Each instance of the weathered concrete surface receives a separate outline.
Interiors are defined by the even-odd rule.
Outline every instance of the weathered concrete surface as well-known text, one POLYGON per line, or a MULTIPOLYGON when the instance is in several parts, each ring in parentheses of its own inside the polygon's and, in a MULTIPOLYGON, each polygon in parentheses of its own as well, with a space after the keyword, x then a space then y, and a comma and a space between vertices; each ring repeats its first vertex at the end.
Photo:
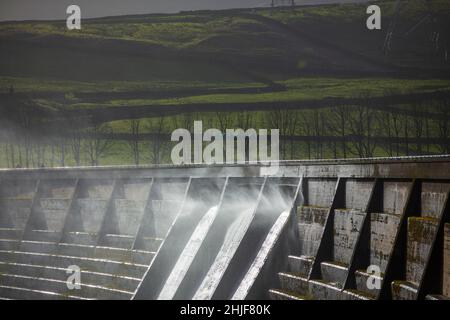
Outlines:
POLYGON ((118 234, 131 235, 136 235, 140 225, 144 212, 146 205, 146 201, 142 201, 125 199, 116 199, 114 203, 115 204, 114 213, 111 223, 114 229, 118 234))
POLYGON ((303 256, 312 257, 316 256, 317 252, 323 233, 325 223, 329 213, 330 208, 325 208, 306 206, 301 206, 297 208, 298 216, 299 244, 300 242, 300 254, 303 256))
POLYGON ((70 199, 74 192, 75 188, 76 180, 72 179, 55 180, 41 181, 39 186, 40 192, 43 198, 56 199, 70 199))
MULTIPOLYGON (((60 268, 53 266, 40 266, 32 264, 21 264, 4 262, 0 262, 0 268, 3 273, 39 278, 53 279, 60 281, 67 281, 67 268, 60 268)), ((115 288, 122 290, 131 292, 135 290, 140 280, 139 278, 127 277, 123 277, 106 273, 98 273, 81 269, 81 278, 83 283, 100 286, 115 288)))
POLYGON ((165 237, 170 227, 174 221, 176 216, 180 209, 182 202, 173 200, 153 200, 151 203, 151 211, 153 215, 154 219, 154 223, 155 237, 165 237))
POLYGON ((308 189, 307 198, 307 205, 311 206, 320 207, 330 207, 334 196, 337 180, 333 179, 320 179, 322 180, 314 179, 309 179, 307 189, 308 189))
POLYGON ((27 264, 31 264, 45 266, 47 265, 62 268, 66 268, 72 265, 77 265, 83 270, 95 272, 114 274, 125 276, 140 277, 142 276, 146 269, 146 265, 126 263, 126 262, 108 260, 102 259, 59 255, 53 254, 32 253, 17 251, 0 251, 0 255, 1 261, 5 262, 27 264))
MULTIPOLYGON (((88 299, 104 299, 119 300, 130 299, 133 292, 128 292, 111 288, 102 287, 94 285, 86 284, 82 285, 79 290, 70 290, 67 286, 66 281, 17 275, 3 274, 0 277, 1 286, 13 286, 33 290, 50 291, 62 295, 70 295, 87 298, 88 299)), ((26 291, 23 295, 23 299, 27 299, 30 297, 26 294, 30 291, 26 291)))
POLYGON ((402 214, 405 207, 408 195, 408 192, 412 184, 409 182, 405 182, 387 181, 383 183, 384 187, 383 204, 383 212, 395 214, 400 215, 402 214))
POLYGON ((442 213, 447 195, 450 190, 450 184, 434 183, 422 183, 421 206, 422 217, 430 217, 434 218, 439 219, 442 213))
POLYGON ((45 210, 66 210, 70 204, 71 200, 70 198, 40 198, 39 203, 40 203, 40 207, 45 210))
POLYGON ((151 180, 147 179, 149 180, 142 180, 132 181, 134 180, 126 181, 124 182, 121 187, 121 191, 123 199, 133 200, 138 201, 145 201, 147 198, 149 194, 151 186, 151 180))
POLYGON ((366 210, 374 184, 374 181, 368 180, 361 180, 349 179, 345 185, 345 204, 346 208, 359 210, 364 211, 366 210))
POLYGON ((0 238, 20 236, 20 229, 23 230, 30 214, 37 183, 35 180, 26 180, 22 181, 8 180, 0 181, 0 238), (16 228, 18 231, 11 230, 16 228))
POLYGON ((282 289, 295 293, 304 299, 327 300, 340 300, 342 296, 341 295, 341 289, 328 283, 317 280, 312 280, 308 281, 307 278, 301 276, 290 274, 284 273, 280 273, 280 280, 282 289))
POLYGON ((443 295, 449 297, 450 297, 450 224, 445 224, 444 233, 444 253, 443 278, 443 295))
POLYGON ((282 290, 275 290, 270 292, 272 298, 283 300, 368 300, 373 299, 367 295, 349 290, 343 290, 329 283, 318 280, 311 280, 309 281, 304 277, 292 274, 284 273, 279 273, 282 290))
POLYGON ((64 244, 49 243, 30 241, 22 241, 18 249, 14 252, 2 250, 7 248, 3 239, 0 244, 2 249, 0 253, 1 260, 0 265, 0 296, 23 299, 47 299, 52 296, 72 296, 78 299, 88 298, 103 299, 130 299, 138 285, 146 266, 153 258, 154 254, 140 251, 132 251, 110 248, 64 244), (80 265, 81 270, 82 289, 71 291, 67 289, 67 267, 72 264, 80 265), (21 297, 15 292, 19 289, 12 291, 11 286, 20 287, 21 297))
POLYGON ((22 229, 10 228, 2 228, 4 227, 0 228, 0 239, 20 239, 22 234, 22 229))
POLYGON ((423 274, 431 249, 434 239, 438 229, 438 222, 436 219, 419 217, 410 217, 408 220, 408 234, 407 253, 406 276, 406 280, 417 285, 420 284, 423 274))
MULTIPOLYGON (((450 179, 450 172, 449 168, 450 156, 438 156, 382 158, 328 160, 282 161, 277 175, 286 177, 327 178, 347 177, 360 178, 385 178, 450 179), (438 171, 440 177, 435 177, 438 171)), ((138 167, 132 166, 111 166, 86 168, 18 169, 0 169, 0 179, 11 180, 25 179, 29 180, 36 179, 109 179, 113 177, 117 179, 170 178, 178 177, 185 178, 190 176, 215 178, 227 176, 232 177, 255 177, 262 176, 262 168, 265 166, 259 165, 216 165, 212 166, 196 165, 171 166, 167 165, 143 166, 138 167)))
POLYGON ((430 182, 425 182, 422 184, 421 201, 421 217, 410 217, 408 220, 407 243, 406 281, 394 281, 392 284, 392 295, 394 299, 416 299, 419 287, 422 281, 425 269, 429 261, 432 248, 438 231, 439 223, 447 197, 450 188, 450 184, 430 182))
POLYGON ((392 214, 382 213, 370 213, 370 264, 373 265, 379 266, 382 273, 384 273, 392 251, 395 239, 397 234, 400 221, 400 216, 392 214))
POLYGON ((290 292, 295 292, 298 296, 307 297, 312 297, 310 293, 309 287, 309 283, 307 278, 299 275, 289 274, 291 273, 280 272, 279 275, 281 288, 290 292))
POLYGON ((137 249, 151 252, 157 252, 159 249, 164 239, 164 238, 144 237, 142 237, 142 242, 141 247, 140 247, 137 249))
POLYGON ((35 227, 42 230, 48 230, 60 232, 63 229, 67 212, 71 202, 71 200, 69 199, 42 198, 41 198, 39 202, 39 208, 36 209, 34 218, 37 224, 35 227))
POLYGON ((183 195, 186 189, 187 184, 187 180, 185 179, 179 180, 179 179, 175 181, 170 181, 160 184, 159 185, 159 193, 161 197, 165 200, 170 201, 179 201, 181 195, 183 195))
POLYGON ((348 271, 348 270, 347 266, 346 266, 331 262, 322 262, 321 265, 321 269, 322 279, 326 282, 332 284, 337 287, 342 288, 344 284, 347 277, 348 271))
MULTIPOLYGON (((5 215, 0 211, 0 239, 0 262, 0 266, 9 266, 4 278, 9 287, 0 285, 0 298, 5 294, 11 297, 49 297, 46 292, 35 292, 32 288, 52 290, 58 298, 89 298, 95 297, 128 299, 154 259, 154 253, 95 246, 101 226, 111 239, 110 245, 124 243, 131 244, 143 217, 144 203, 148 204, 145 225, 139 238, 151 244, 148 251, 157 251, 177 216, 170 213, 178 210, 184 192, 165 185, 160 188, 150 189, 151 185, 167 178, 180 182, 192 176, 223 177, 228 174, 249 177, 260 177, 261 167, 232 166, 225 168, 196 166, 175 168, 116 168, 0 171, 0 209, 2 200, 9 213, 27 208, 22 213, 5 215), (44 232, 61 230, 64 221, 68 223, 63 245, 45 244, 40 241, 18 241, 34 197, 32 228, 41 226, 44 232), (65 269, 69 264, 82 264, 89 286, 80 297, 66 296, 59 281, 64 281, 65 269), (63 220, 70 199, 74 196, 76 178, 79 184, 68 221, 63 220), (78 246, 74 244, 83 237, 92 246, 78 246), (84 209, 80 209, 79 200, 86 202, 84 209), (96 228, 85 228, 85 223, 96 228), (15 284, 24 288, 11 288, 15 284)), ((382 160, 292 163, 282 163, 279 176, 305 177, 306 205, 316 209, 300 209, 292 224, 294 232, 301 235, 292 243, 304 245, 303 249, 295 251, 295 255, 308 254, 303 256, 286 256, 279 259, 296 275, 290 288, 283 289, 274 296, 296 300, 309 298, 324 299, 364 299, 369 297, 352 289, 342 291, 335 285, 315 280, 307 282, 306 277, 322 235, 322 228, 332 202, 338 177, 345 183, 345 199, 338 198, 339 206, 364 212, 374 178, 385 178, 383 195, 377 193, 376 200, 382 198, 384 205, 379 214, 371 214, 370 264, 378 264, 385 269, 394 237, 398 216, 391 215, 403 213, 413 178, 422 190, 421 201, 422 221, 434 221, 442 210, 450 179, 450 161, 405 160, 382 160)), ((421 268, 413 263, 424 261, 427 241, 409 235, 408 248, 408 263, 411 273, 404 280, 418 276, 421 268)), ((334 238, 342 260, 348 259, 353 240, 355 217, 347 217, 350 226, 339 231, 334 238)), ((413 282, 395 282, 392 287, 396 298, 415 298, 417 287, 413 282)), ((342 283, 337 272, 341 264, 322 263, 324 281, 342 283)), ((257 271, 263 260, 262 255, 276 256, 277 248, 272 255, 271 251, 251 252, 252 261, 245 261, 246 266, 254 265, 257 271)), ((197 200, 204 203, 212 189, 202 191, 196 188, 197 200)), ((361 288, 368 275, 360 273, 356 278, 356 290, 361 288)), ((40 237, 40 239, 59 239, 59 233, 40 237)), ((443 292, 448 291, 448 281, 444 273, 443 292)), ((444 253, 444 270, 448 270, 448 254, 444 253)), ((422 233, 431 234, 431 229, 424 224, 422 233)), ((223 282, 231 283, 235 280, 228 275, 223 282)), ((260 238, 250 248, 258 248, 260 238)), ((194 208, 204 214, 202 205, 194 208)), ((251 240, 256 233, 242 239, 251 240)), ((261 235, 261 242, 270 238, 261 235)), ((255 280, 256 270, 250 278, 255 280)), ((240 181, 245 184, 247 178, 240 181)))
POLYGON ((140 264, 146 264, 150 263, 152 256, 153 258, 154 253, 150 252, 131 250, 125 250, 117 248, 104 247, 100 247, 81 245, 62 243, 62 244, 45 242, 22 240, 24 241, 14 240, 0 239, 0 250, 18 251, 27 252, 44 253, 59 254, 57 255, 84 257, 115 260, 140 264))
POLYGON ((0 227, 8 227, 22 229, 24 228, 27 220, 31 212, 32 200, 30 199, 18 199, 4 198, 0 200, 0 227))
POLYGON ((26 169, 0 169, 0 180, 4 181, 8 180, 13 182, 19 180, 24 180, 33 182, 37 179, 45 179, 58 180, 77 179, 99 180, 120 179, 124 180, 137 179, 139 180, 152 178, 157 179, 187 179, 190 177, 216 178, 221 177, 261 177, 261 166, 257 165, 219 165, 215 166, 195 165, 184 165, 180 166, 166 165, 156 165, 146 166, 144 165, 139 167, 133 166, 111 166, 93 167, 71 168, 56 168, 26 169))
POLYGON ((93 199, 109 199, 112 193, 113 189, 113 181, 111 180, 102 180, 98 181, 98 182, 94 180, 92 183, 87 182, 86 184, 82 186, 83 197, 93 199))
POLYGON ((40 217, 38 218, 42 219, 43 225, 37 228, 39 228, 39 230, 45 230, 50 231, 61 232, 64 226, 65 218, 67 211, 65 210, 49 210, 43 209, 36 212, 38 212, 40 217))
POLYGON ((291 292, 286 290, 280 289, 270 289, 269 292, 269 297, 271 300, 290 301, 298 301, 309 300, 305 297, 300 296, 295 293, 296 292, 291 292))
POLYGON ((405 281, 393 281, 391 285, 392 295, 393 299, 396 300, 416 300, 418 287, 417 284, 411 282, 405 281))
POLYGON ((134 236, 130 235, 125 235, 113 233, 107 233, 102 236, 100 244, 103 246, 113 247, 116 248, 131 249, 134 241, 134 236))
POLYGON ((448 167, 450 158, 449 156, 428 157, 402 157, 392 158, 360 159, 309 161, 286 161, 281 164, 278 176, 298 176, 320 178, 353 177, 351 178, 369 178, 410 179, 414 178, 419 179, 450 179, 450 171, 448 167))
POLYGON ((96 245, 97 241, 97 233, 82 232, 76 231, 69 231, 64 235, 64 239, 62 239, 62 242, 74 244, 87 245, 96 245))
POLYGON ((13 179, 15 180, 5 180, 1 181, 0 188, 0 198, 5 198, 26 199, 32 199, 35 193, 36 185, 36 180, 28 179, 23 180, 19 180, 13 179))
POLYGON ((309 281, 309 291, 312 296, 317 300, 341 300, 342 296, 342 292, 340 288, 331 284, 323 282, 319 280, 313 280, 309 281))
POLYGON ((425 296, 425 300, 441 300, 448 301, 446 300, 450 301, 450 298, 446 296, 442 295, 430 295, 432 294, 425 296))
POLYGON ((90 233, 99 233, 108 204, 108 200, 96 199, 92 199, 88 198, 86 199, 77 199, 75 209, 76 215, 74 218, 74 223, 77 229, 69 231, 84 231, 90 233))
POLYGON ((346 209, 336 209, 334 216, 334 238, 333 261, 346 265, 350 263, 355 247, 356 242, 361 231, 362 225, 365 218, 366 214, 358 210, 346 209))
POLYGON ((310 273, 311 269, 313 265, 314 259, 313 257, 304 256, 300 256, 300 257, 290 255, 289 257, 288 255, 289 271, 292 273, 304 276, 304 277, 308 277, 310 273))

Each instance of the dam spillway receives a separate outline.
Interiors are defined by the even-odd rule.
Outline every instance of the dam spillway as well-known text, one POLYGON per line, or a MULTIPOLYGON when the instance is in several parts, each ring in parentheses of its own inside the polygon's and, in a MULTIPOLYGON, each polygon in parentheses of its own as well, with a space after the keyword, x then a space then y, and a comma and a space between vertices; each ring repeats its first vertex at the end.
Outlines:
POLYGON ((361 300, 384 299, 450 299, 450 201, 450 157, 421 157, 414 158, 348 160, 344 161, 282 162, 276 176, 267 176, 267 167, 260 165, 208 166, 111 167, 60 169, 21 169, 0 171, 0 299, 283 299, 294 300, 317 299, 356 299, 361 300), (80 269, 80 289, 68 289, 69 269, 74 266, 80 269))

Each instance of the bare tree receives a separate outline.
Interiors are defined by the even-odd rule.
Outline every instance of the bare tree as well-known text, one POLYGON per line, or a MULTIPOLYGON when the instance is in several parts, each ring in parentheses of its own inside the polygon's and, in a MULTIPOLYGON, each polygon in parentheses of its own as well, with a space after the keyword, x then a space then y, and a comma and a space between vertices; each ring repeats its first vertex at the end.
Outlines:
POLYGON ((349 119, 349 127, 351 132, 354 137, 353 145, 356 150, 358 156, 362 158, 367 157, 373 157, 374 152, 376 147, 376 143, 372 139, 374 135, 374 127, 375 113, 369 106, 365 105, 354 106, 354 108, 349 119))
MULTIPOLYGON (((31 141, 31 132, 33 124, 33 119, 32 112, 29 111, 32 107, 30 103, 26 101, 20 101, 17 106, 17 114, 19 122, 19 127, 21 144, 25 150, 25 165, 27 168, 30 167, 30 155, 32 151, 31 149, 32 145, 30 139, 31 141)), ((21 165, 23 164, 22 159, 22 153, 19 145, 19 161, 21 165)))
POLYGON ((437 111, 440 115, 440 119, 437 121, 437 125, 439 140, 438 148, 441 153, 450 154, 450 127, 449 123, 450 113, 450 106, 448 100, 443 100, 438 102, 437 111))
POLYGON ((183 114, 182 123, 182 128, 183 128, 191 132, 193 131, 193 126, 195 118, 195 114, 190 112, 188 112, 183 114))
POLYGON ((300 119, 299 112, 295 110, 287 110, 288 113, 290 113, 290 117, 288 118, 287 125, 287 132, 290 137, 291 137, 290 144, 290 159, 294 159, 295 157, 295 150, 296 150, 295 146, 295 142, 293 138, 296 134, 298 130, 300 119))
POLYGON ((154 134, 154 138, 150 142, 150 157, 151 163, 156 164, 161 163, 164 149, 165 142, 162 139, 162 135, 165 130, 165 116, 160 117, 155 119, 147 126, 147 130, 154 134))
POLYGON ((138 166, 140 163, 140 136, 139 138, 141 124, 140 120, 130 120, 129 123, 130 133, 132 137, 129 141, 127 141, 128 144, 132 152, 135 165, 138 166))
POLYGON ((244 131, 255 127, 255 123, 254 122, 256 113, 251 111, 242 111, 237 113, 237 118, 236 116, 237 123, 237 127, 243 129, 244 131))
POLYGON ((79 131, 75 131, 71 133, 69 141, 70 147, 76 166, 81 166, 81 162, 82 140, 81 135, 79 131))
MULTIPOLYGON (((275 128, 279 129, 280 136, 285 137, 289 135, 289 130, 291 113, 290 110, 276 109, 265 113, 265 120, 267 127, 271 128, 275 128)), ((282 159, 286 159, 287 152, 286 143, 286 139, 280 139, 280 152, 282 159)))
POLYGON ((216 112, 216 116, 219 126, 219 127, 222 132, 226 132, 227 129, 230 129, 233 123, 233 114, 229 112, 216 112))
POLYGON ((401 115, 397 113, 393 113, 391 114, 393 133, 394 131, 394 136, 396 140, 396 144, 395 142, 396 148, 396 156, 399 156, 400 154, 400 141, 403 124, 401 115))
POLYGON ((312 131, 314 136, 316 140, 315 145, 315 158, 319 159, 323 158, 323 142, 322 138, 324 131, 323 115, 321 110, 314 109, 312 113, 312 131))
POLYGON ((67 142, 65 137, 58 139, 58 144, 60 148, 60 165, 61 167, 65 167, 66 161, 66 154, 67 148, 66 144, 67 142))
POLYGON ((347 130, 351 107, 344 105, 340 106, 332 108, 332 119, 335 121, 331 121, 330 125, 333 130, 337 135, 341 137, 341 149, 343 158, 347 158, 347 144, 346 137, 348 133, 347 130))
MULTIPOLYGON (((311 137, 313 133, 312 119, 310 111, 303 111, 301 115, 300 124, 301 134, 302 134, 307 137, 311 137)), ((308 139, 306 142, 306 149, 308 159, 312 159, 311 148, 311 140, 308 139)))
MULTIPOLYGON (((423 154, 422 147, 421 139, 423 135, 425 126, 424 123, 424 118, 418 115, 417 115, 412 118, 414 134, 414 136, 416 139, 416 151, 419 155, 423 154)), ((420 112, 423 107, 420 102, 413 103, 412 110, 416 115, 419 111, 420 112)))
POLYGON ((386 142, 382 147, 388 155, 392 157, 394 155, 393 152, 392 144, 393 132, 392 127, 393 129, 392 118, 392 114, 388 112, 380 112, 378 115, 380 128, 385 134, 386 142))
POLYGON ((10 167, 9 156, 9 150, 8 143, 4 143, 4 147, 5 163, 6 167, 10 167))
POLYGON ((100 158, 106 155, 114 142, 108 138, 108 135, 112 134, 113 130, 109 124, 103 124, 101 125, 96 125, 88 130, 87 131, 89 136, 85 143, 86 153, 89 158, 90 162, 92 166, 98 166, 100 158))

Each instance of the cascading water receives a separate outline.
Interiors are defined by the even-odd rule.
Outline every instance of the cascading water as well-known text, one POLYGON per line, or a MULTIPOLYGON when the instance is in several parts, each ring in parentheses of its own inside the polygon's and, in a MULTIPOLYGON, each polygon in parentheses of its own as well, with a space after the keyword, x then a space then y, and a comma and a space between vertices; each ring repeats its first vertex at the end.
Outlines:
POLYGON ((250 225, 255 215, 255 209, 253 208, 241 213, 230 226, 227 231, 222 245, 212 265, 193 298, 195 300, 202 300, 211 299, 230 261, 233 257, 250 225))
MULTIPOLYGON (((235 292, 244 284, 240 283, 245 277, 247 286, 240 289, 242 300, 249 294, 254 295, 255 287, 258 292, 267 292, 266 287, 277 281, 272 279, 262 284, 259 278, 260 270, 265 269, 261 277, 267 279, 267 272, 274 275, 279 268, 278 262, 284 262, 279 259, 275 268, 266 263, 268 256, 272 256, 275 251, 275 243, 284 243, 285 235, 296 229, 290 218, 300 184, 299 179, 263 179, 245 180, 238 178, 232 178, 221 186, 221 196, 212 198, 205 203, 208 192, 199 195, 197 186, 191 187, 188 198, 149 270, 137 294, 138 299, 142 297, 164 300, 175 299, 186 299, 203 300, 232 298, 235 292), (272 230, 272 236, 266 237, 272 230), (276 224, 279 217, 283 218, 276 224), (257 263, 252 265, 256 258, 257 263), (286 211, 285 215, 279 215, 286 211)), ((284 244, 279 248, 285 248, 284 244)))
POLYGON ((218 206, 214 206, 203 216, 183 250, 172 271, 159 295, 158 299, 163 300, 168 300, 173 298, 180 284, 183 280, 190 266, 202 244, 209 230, 217 215, 218 210, 218 206))

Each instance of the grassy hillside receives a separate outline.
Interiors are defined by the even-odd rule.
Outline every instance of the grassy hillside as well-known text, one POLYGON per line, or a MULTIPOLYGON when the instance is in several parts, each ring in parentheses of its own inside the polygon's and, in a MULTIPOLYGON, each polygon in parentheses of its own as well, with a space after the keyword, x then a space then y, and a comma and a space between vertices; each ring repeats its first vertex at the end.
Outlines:
MULTIPOLYGON (((52 113, 41 113, 40 123, 56 122, 65 129, 69 125, 63 120, 66 110, 91 110, 121 107, 181 106, 177 114, 165 114, 164 132, 170 132, 186 120, 179 115, 185 105, 206 104, 211 106, 211 113, 190 115, 188 119, 200 118, 217 127, 225 122, 215 113, 214 104, 239 103, 246 104, 318 101, 325 99, 358 97, 365 94, 375 98, 391 93, 407 95, 421 93, 450 92, 450 62, 445 60, 444 49, 450 47, 450 2, 443 0, 431 0, 431 7, 424 6, 425 1, 410 0, 399 15, 390 51, 385 54, 382 49, 388 27, 394 16, 394 1, 376 1, 382 9, 382 31, 370 31, 365 27, 366 5, 354 4, 288 8, 185 12, 171 15, 142 15, 83 20, 81 31, 67 31, 64 21, 0 23, 0 107, 24 103, 27 107, 52 113), (430 33, 439 31, 439 41, 433 45, 430 41, 430 33), (433 17, 414 28, 427 15, 433 17)), ((105 158, 105 163, 129 163, 129 152, 124 142, 115 142, 112 154, 105 158)), ((126 133, 131 129, 126 112, 123 117, 109 124, 115 133, 126 133)), ((110 121, 97 117, 68 120, 71 127, 81 122, 84 128, 110 121)), ((156 130, 159 113, 143 120, 147 132, 156 130)), ((256 126, 268 126, 266 113, 256 112, 253 119, 256 126)), ((298 124, 296 134, 313 135, 302 125, 298 124)), ((239 114, 233 113, 230 117, 239 125, 239 114)), ((323 116, 332 118, 332 110, 324 110, 323 116)), ((432 100, 423 107, 436 108, 432 100)), ((402 105, 398 108, 411 109, 412 105, 402 105)), ((430 131, 437 135, 439 131, 437 127, 430 131)))

